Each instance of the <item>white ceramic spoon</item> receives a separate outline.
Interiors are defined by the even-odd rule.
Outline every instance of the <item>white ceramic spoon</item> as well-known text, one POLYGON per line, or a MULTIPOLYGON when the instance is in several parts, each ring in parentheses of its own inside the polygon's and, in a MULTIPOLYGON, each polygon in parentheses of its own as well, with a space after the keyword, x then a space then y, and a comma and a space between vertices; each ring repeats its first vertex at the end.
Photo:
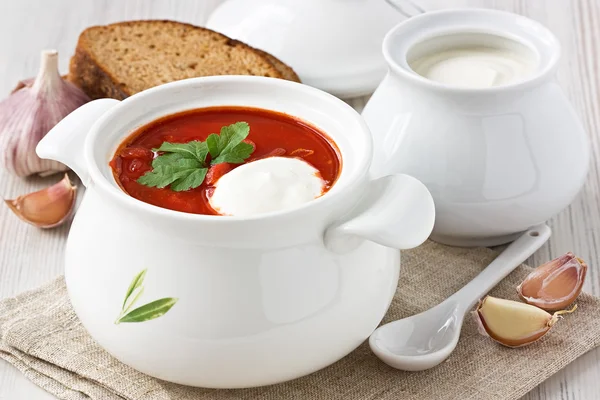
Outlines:
POLYGON ((369 342, 372 351, 383 361, 394 368, 410 371, 419 371, 432 368, 448 358, 457 345, 465 314, 472 309, 476 302, 545 243, 551 235, 551 230, 547 225, 541 224, 530 229, 505 249, 493 262, 469 283, 460 290, 440 304, 422 313, 380 326, 370 337, 369 342))

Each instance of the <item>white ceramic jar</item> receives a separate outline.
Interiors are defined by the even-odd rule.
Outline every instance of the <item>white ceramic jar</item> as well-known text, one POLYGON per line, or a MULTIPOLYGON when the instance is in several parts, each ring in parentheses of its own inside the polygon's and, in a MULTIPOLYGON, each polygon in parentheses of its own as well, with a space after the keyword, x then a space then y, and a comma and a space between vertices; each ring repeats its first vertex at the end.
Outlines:
POLYGON ((271 384, 302 376, 331 364, 353 350, 367 338, 382 319, 396 290, 400 265, 398 251, 388 247, 405 248, 417 246, 429 236, 434 223, 434 206, 428 191, 420 182, 403 174, 370 181, 371 136, 362 118, 349 106, 330 95, 305 85, 269 78, 224 76, 179 81, 145 91, 120 102, 108 99, 87 103, 58 124, 40 143, 37 149, 39 156, 59 160, 74 169, 87 189, 67 239, 65 275, 71 302, 82 323, 99 344, 124 363, 160 379, 188 385, 218 388, 238 388, 271 384), (287 113, 305 120, 328 134, 339 147, 344 165, 337 182, 325 195, 296 209, 249 217, 229 217, 188 214, 156 207, 131 198, 118 187, 108 163, 120 142, 139 126, 166 115, 189 109, 227 105, 254 107, 287 113), (133 323, 121 320, 132 301, 148 311, 133 323))
POLYGON ((466 9, 426 13, 407 20, 390 31, 383 44, 383 51, 390 70, 362 112, 374 136, 374 158, 372 170, 376 176, 400 172, 412 175, 424 182, 432 194, 436 205, 436 222, 432 238, 440 242, 453 245, 497 245, 514 239, 518 233, 547 220, 569 205, 584 184, 589 164, 588 138, 572 107, 554 79, 560 55, 559 43, 552 33, 538 23, 517 15, 484 9, 466 9), (503 85, 480 88, 464 88, 429 80, 415 73, 410 66, 415 57, 421 57, 428 52, 443 51, 453 47, 486 46, 492 45, 527 52, 536 64, 532 74, 503 85))

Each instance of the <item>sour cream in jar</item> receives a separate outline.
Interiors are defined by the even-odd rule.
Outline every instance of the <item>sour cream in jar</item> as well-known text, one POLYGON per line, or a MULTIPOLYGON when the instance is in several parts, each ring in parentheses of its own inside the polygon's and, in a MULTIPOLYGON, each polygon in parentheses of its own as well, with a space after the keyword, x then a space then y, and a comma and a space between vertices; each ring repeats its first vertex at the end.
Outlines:
POLYGON ((508 39, 497 36, 484 34, 460 34, 433 38, 416 45, 409 60, 409 66, 416 73, 424 78, 450 86, 465 88, 487 88, 507 85, 525 80, 534 74, 538 67, 538 61, 536 55, 524 45, 508 39))

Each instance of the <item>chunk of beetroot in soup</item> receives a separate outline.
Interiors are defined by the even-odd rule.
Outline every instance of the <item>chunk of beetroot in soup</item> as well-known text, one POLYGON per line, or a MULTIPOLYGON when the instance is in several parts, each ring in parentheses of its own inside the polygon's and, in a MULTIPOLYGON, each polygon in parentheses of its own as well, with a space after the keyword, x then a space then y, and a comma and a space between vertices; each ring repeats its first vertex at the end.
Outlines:
POLYGON ((124 159, 133 160, 131 159, 149 160, 153 160, 154 154, 150 149, 139 147, 125 147, 119 155, 124 159))
POLYGON ((278 157, 286 154, 286 150, 282 148, 276 148, 274 149, 265 155, 260 158, 278 157))
POLYGON ((234 169, 235 165, 230 163, 220 163, 210 167, 207 173, 205 180, 206 184, 210 186, 214 186, 219 179, 224 175, 234 169))
POLYGON ((131 161, 129 165, 129 171, 134 173, 136 172, 140 172, 146 165, 143 161, 137 158, 131 161))
POLYGON ((314 151, 312 150, 301 148, 300 148, 291 152, 290 155, 296 157, 302 158, 310 156, 314 154, 314 151))

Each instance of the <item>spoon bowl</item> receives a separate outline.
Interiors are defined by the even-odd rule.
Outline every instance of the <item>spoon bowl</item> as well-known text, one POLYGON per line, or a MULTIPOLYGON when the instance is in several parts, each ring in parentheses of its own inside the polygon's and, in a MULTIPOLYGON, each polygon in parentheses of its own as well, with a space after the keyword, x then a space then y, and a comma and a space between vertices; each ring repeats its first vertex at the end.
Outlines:
POLYGON ((464 315, 460 313, 460 306, 455 303, 442 303, 435 307, 419 314, 383 325, 372 334, 369 341, 372 351, 385 363, 397 369, 401 362, 401 369, 409 371, 417 371, 427 369, 437 365, 440 358, 446 359, 454 349, 457 344, 464 315))
POLYGON ((395 368, 408 371, 420 371, 436 366, 448 358, 457 345, 465 315, 479 299, 537 250, 549 239, 552 230, 543 223, 527 231, 508 247, 483 271, 468 284, 445 301, 430 309, 410 317, 394 321, 381 326, 370 336, 369 344, 374 354, 387 364, 395 368))

